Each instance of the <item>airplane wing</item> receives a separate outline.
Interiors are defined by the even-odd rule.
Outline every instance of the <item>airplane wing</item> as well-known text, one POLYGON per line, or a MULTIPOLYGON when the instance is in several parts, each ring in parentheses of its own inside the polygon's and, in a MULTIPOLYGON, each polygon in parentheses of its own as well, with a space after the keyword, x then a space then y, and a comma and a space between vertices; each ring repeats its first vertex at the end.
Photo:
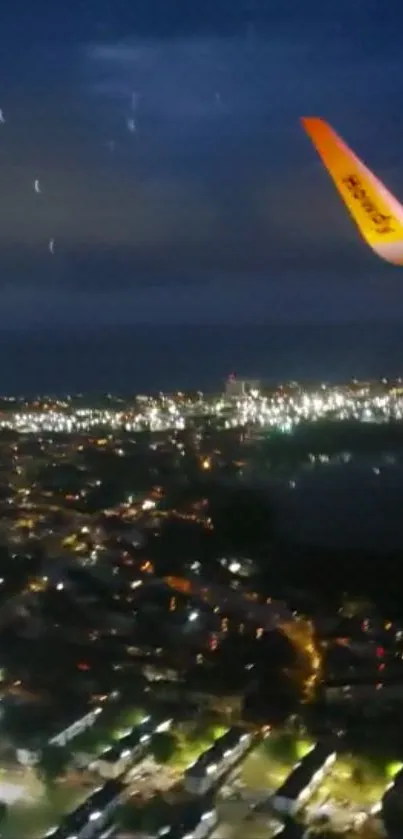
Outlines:
POLYGON ((325 120, 308 117, 301 120, 303 127, 310 138, 346 206, 359 229, 361 235, 378 256, 395 265, 403 265, 403 207, 378 179, 342 140, 325 120))

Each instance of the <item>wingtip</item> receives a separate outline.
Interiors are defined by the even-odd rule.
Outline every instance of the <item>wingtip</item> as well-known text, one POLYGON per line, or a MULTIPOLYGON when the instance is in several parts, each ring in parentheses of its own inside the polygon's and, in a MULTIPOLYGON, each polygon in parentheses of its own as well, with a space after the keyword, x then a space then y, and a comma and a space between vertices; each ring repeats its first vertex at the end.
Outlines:
POLYGON ((300 117, 300 121, 305 130, 308 130, 315 127, 328 125, 322 117, 304 116, 300 117))

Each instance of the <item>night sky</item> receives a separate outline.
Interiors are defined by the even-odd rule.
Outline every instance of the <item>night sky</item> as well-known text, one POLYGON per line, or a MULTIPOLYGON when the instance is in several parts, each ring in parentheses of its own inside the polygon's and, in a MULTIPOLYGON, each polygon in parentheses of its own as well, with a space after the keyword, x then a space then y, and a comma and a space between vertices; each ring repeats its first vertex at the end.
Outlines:
POLYGON ((6 122, 0 125, 0 248, 2 299, 0 327, 66 324, 211 323, 399 320, 403 312, 403 270, 383 264, 362 243, 299 124, 300 115, 323 115, 399 197, 403 200, 403 5, 401 0, 195 0, 72 0, 62 3, 21 0, 0 13, 0 106, 6 122), (39 179, 41 193, 34 192, 34 179, 39 179))

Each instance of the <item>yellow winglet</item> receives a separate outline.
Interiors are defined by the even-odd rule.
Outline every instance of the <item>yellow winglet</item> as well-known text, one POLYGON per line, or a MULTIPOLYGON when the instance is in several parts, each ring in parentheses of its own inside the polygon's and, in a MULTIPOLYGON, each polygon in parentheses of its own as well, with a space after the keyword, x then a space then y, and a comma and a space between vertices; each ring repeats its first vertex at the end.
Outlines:
POLYGON ((315 117, 306 117, 301 119, 302 125, 310 138, 344 202, 365 240, 378 256, 395 265, 403 265, 403 207, 376 177, 333 130, 326 121, 315 117))

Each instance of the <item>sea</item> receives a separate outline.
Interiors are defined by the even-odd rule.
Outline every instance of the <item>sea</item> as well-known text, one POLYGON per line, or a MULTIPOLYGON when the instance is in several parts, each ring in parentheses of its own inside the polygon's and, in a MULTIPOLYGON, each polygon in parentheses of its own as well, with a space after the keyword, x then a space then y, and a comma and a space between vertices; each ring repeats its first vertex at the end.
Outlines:
POLYGON ((111 392, 125 395, 182 389, 219 391, 230 373, 268 383, 296 380, 307 382, 342 382, 354 377, 362 379, 403 376, 403 324, 319 324, 266 323, 257 325, 159 325, 155 324, 34 330, 3 330, 0 334, 0 350, 2 361, 0 372, 0 394, 20 395, 111 392))

